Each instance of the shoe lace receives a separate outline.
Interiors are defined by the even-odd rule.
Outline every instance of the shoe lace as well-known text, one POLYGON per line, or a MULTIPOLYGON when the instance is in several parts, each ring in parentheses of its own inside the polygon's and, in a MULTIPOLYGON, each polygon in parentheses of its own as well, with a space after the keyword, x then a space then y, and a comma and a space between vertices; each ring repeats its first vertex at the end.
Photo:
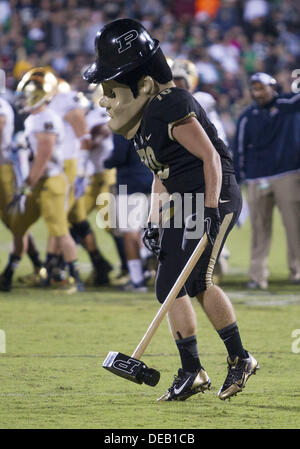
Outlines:
POLYGON ((172 389, 180 384, 184 378, 182 370, 179 370, 177 375, 174 375, 174 380, 170 388, 169 389, 170 392, 172 389))
POLYGON ((235 383, 239 380, 240 380, 243 374, 244 368, 244 363, 239 362, 233 365, 228 364, 228 371, 223 387, 224 389, 235 383))

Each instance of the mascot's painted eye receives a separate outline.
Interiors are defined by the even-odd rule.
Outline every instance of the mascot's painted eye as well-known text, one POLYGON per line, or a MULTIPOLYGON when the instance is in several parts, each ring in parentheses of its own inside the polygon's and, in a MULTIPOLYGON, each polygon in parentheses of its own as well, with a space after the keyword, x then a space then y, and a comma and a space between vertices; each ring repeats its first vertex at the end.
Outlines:
POLYGON ((103 89, 103 92, 104 96, 105 96, 109 98, 115 98, 116 96, 116 95, 112 88, 104 84, 102 85, 103 89))

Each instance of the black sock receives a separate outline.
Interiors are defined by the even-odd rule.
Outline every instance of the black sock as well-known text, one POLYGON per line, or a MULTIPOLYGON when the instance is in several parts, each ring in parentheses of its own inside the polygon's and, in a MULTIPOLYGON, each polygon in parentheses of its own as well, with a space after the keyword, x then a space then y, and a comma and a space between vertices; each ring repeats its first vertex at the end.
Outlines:
POLYGON ((31 261, 32 261, 34 268, 41 268, 43 265, 42 260, 41 262, 39 253, 34 244, 31 236, 29 234, 28 239, 28 245, 27 254, 31 261))
POLYGON ((40 260, 39 253, 37 252, 29 252, 28 250, 27 254, 29 257, 35 269, 40 269, 43 265, 42 261, 40 260))
POLYGON ((70 276, 74 278, 76 281, 80 281, 80 276, 78 267, 78 263, 76 259, 75 261, 69 262, 66 263, 66 264, 68 267, 69 272, 70 276))
POLYGON ((123 271, 127 271, 128 270, 126 253, 125 252, 124 242, 123 237, 120 237, 112 235, 116 245, 119 256, 121 263, 121 268, 123 271))
POLYGON ((59 255, 58 260, 58 266, 60 270, 65 270, 66 263, 65 262, 63 255, 61 255, 63 254, 59 255))
POLYGON ((3 275, 7 278, 12 278, 14 272, 18 266, 21 259, 20 257, 13 254, 10 254, 8 262, 3 273, 3 275))
POLYGON ((98 249, 95 250, 89 253, 89 255, 94 268, 97 272, 100 271, 104 271, 106 272, 111 271, 112 268, 110 264, 102 255, 98 249))
POLYGON ((52 266, 57 265, 58 260, 59 256, 58 255, 54 253, 50 253, 48 252, 46 256, 46 260, 45 263, 47 266, 54 265, 52 266))
POLYGON ((246 358, 247 356, 242 344, 237 324, 235 322, 231 324, 220 330, 218 330, 218 334, 219 334, 227 349, 229 357, 233 362, 237 355, 239 358, 246 358))
POLYGON ((188 372, 196 372, 200 370, 201 366, 199 357, 198 353, 197 342, 196 336, 193 336, 177 340, 175 341, 180 355, 182 366, 183 371, 188 372))
POLYGON ((99 250, 97 249, 89 253, 89 255, 92 263, 95 268, 102 263, 103 259, 103 258, 99 250))
POLYGON ((58 267, 59 259, 60 256, 56 254, 52 253, 47 253, 45 264, 45 267, 47 271, 47 278, 46 283, 49 284, 53 276, 53 272, 54 268, 58 267))
POLYGON ((47 253, 46 258, 45 264, 48 274, 49 274, 52 272, 53 268, 57 266, 58 265, 59 257, 57 254, 51 253, 47 253))

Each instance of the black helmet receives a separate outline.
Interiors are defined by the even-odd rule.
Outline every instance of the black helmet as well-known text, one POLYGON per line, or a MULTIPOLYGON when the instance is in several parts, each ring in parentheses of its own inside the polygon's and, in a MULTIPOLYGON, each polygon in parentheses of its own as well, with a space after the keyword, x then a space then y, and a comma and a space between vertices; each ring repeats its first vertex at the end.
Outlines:
POLYGON ((116 78, 130 72, 146 62, 150 58, 155 54, 159 47, 159 41, 152 38, 148 32, 140 22, 127 18, 125 19, 118 19, 104 26, 97 34, 95 40, 96 60, 84 73, 83 78, 90 83, 99 83, 116 78))

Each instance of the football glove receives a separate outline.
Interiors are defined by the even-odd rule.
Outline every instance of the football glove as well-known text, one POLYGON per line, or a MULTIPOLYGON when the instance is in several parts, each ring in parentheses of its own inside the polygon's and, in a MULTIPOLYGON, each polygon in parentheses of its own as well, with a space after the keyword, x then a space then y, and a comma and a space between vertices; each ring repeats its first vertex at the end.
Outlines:
POLYGON ((204 210, 204 231, 206 232, 208 240, 213 247, 214 244, 217 236, 219 232, 221 222, 220 221, 220 217, 218 208, 213 208, 205 207, 204 210))
POLYGON ((148 250, 152 252, 155 256, 159 256, 160 249, 159 240, 159 229, 158 225, 153 225, 150 223, 148 223, 147 227, 144 231, 143 237, 142 239, 145 246, 148 250))

